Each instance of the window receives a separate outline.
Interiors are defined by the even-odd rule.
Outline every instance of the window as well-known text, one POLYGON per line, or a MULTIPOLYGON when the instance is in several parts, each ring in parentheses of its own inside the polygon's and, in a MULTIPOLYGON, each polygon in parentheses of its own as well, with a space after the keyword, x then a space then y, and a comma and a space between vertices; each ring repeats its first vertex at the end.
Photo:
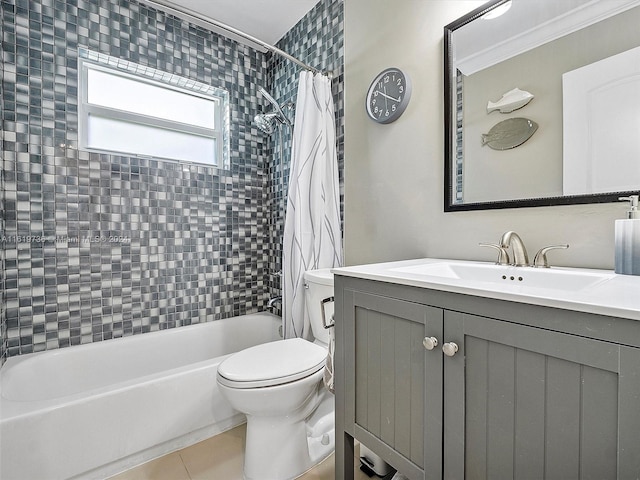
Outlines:
POLYGON ((228 91, 115 58, 81 49, 79 69, 79 147, 85 150, 139 156, 146 156, 224 166, 228 164, 229 150, 229 120, 228 91))

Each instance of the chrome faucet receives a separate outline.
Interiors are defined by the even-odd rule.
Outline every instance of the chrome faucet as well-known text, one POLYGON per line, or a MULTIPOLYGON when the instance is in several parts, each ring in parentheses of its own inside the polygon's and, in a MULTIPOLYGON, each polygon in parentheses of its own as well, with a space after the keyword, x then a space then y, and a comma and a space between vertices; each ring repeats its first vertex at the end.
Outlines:
POLYGON ((513 231, 508 231, 503 234, 499 243, 502 248, 507 248, 511 246, 513 253, 513 266, 529 266, 529 260, 525 246, 519 235, 513 231))
POLYGON ((277 297, 272 297, 268 302, 267 308, 271 308, 269 309, 275 308, 275 305, 278 304, 282 304, 282 296, 275 296, 277 297))

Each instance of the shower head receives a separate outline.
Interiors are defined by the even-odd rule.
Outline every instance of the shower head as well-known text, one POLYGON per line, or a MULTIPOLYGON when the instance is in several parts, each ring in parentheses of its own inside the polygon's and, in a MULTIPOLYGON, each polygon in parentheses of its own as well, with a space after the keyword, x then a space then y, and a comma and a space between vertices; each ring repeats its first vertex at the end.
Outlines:
POLYGON ((272 134, 275 130, 275 126, 274 120, 278 113, 276 112, 269 113, 262 113, 255 115, 254 120, 256 126, 266 134, 272 134))
MULTIPOLYGON (((265 113, 258 114, 254 117, 254 121, 258 127, 265 133, 270 134, 275 131, 276 121, 287 125, 292 126, 291 122, 284 113, 280 105, 275 100, 263 87, 259 87, 258 92, 268 100, 273 106, 273 111, 265 113)), ((283 106, 292 108, 294 104, 287 104, 283 106)))

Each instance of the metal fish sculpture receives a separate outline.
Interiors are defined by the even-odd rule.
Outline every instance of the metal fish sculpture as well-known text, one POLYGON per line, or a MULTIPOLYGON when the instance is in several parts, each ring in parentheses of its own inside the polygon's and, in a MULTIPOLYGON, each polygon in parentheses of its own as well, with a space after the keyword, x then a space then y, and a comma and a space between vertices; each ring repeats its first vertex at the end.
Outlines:
POLYGON ((525 106, 534 98, 534 95, 529 92, 521 90, 517 87, 502 95, 501 99, 496 102, 489 101, 487 105, 487 113, 491 113, 493 111, 498 110, 502 113, 509 113, 525 106))
POLYGON ((526 142, 538 129, 538 124, 530 119, 522 118, 511 118, 500 122, 493 126, 487 134, 482 134, 482 146, 486 145, 495 150, 505 150, 514 148, 526 142))

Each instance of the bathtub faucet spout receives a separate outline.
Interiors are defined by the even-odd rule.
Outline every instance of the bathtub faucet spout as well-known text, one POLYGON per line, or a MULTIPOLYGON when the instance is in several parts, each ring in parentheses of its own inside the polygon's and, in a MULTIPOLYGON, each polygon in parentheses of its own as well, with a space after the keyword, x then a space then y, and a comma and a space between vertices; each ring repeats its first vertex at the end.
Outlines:
POLYGON ((275 305, 278 304, 282 305, 282 296, 277 296, 272 298, 268 301, 268 303, 267 308, 271 308, 271 309, 275 308, 275 305))

